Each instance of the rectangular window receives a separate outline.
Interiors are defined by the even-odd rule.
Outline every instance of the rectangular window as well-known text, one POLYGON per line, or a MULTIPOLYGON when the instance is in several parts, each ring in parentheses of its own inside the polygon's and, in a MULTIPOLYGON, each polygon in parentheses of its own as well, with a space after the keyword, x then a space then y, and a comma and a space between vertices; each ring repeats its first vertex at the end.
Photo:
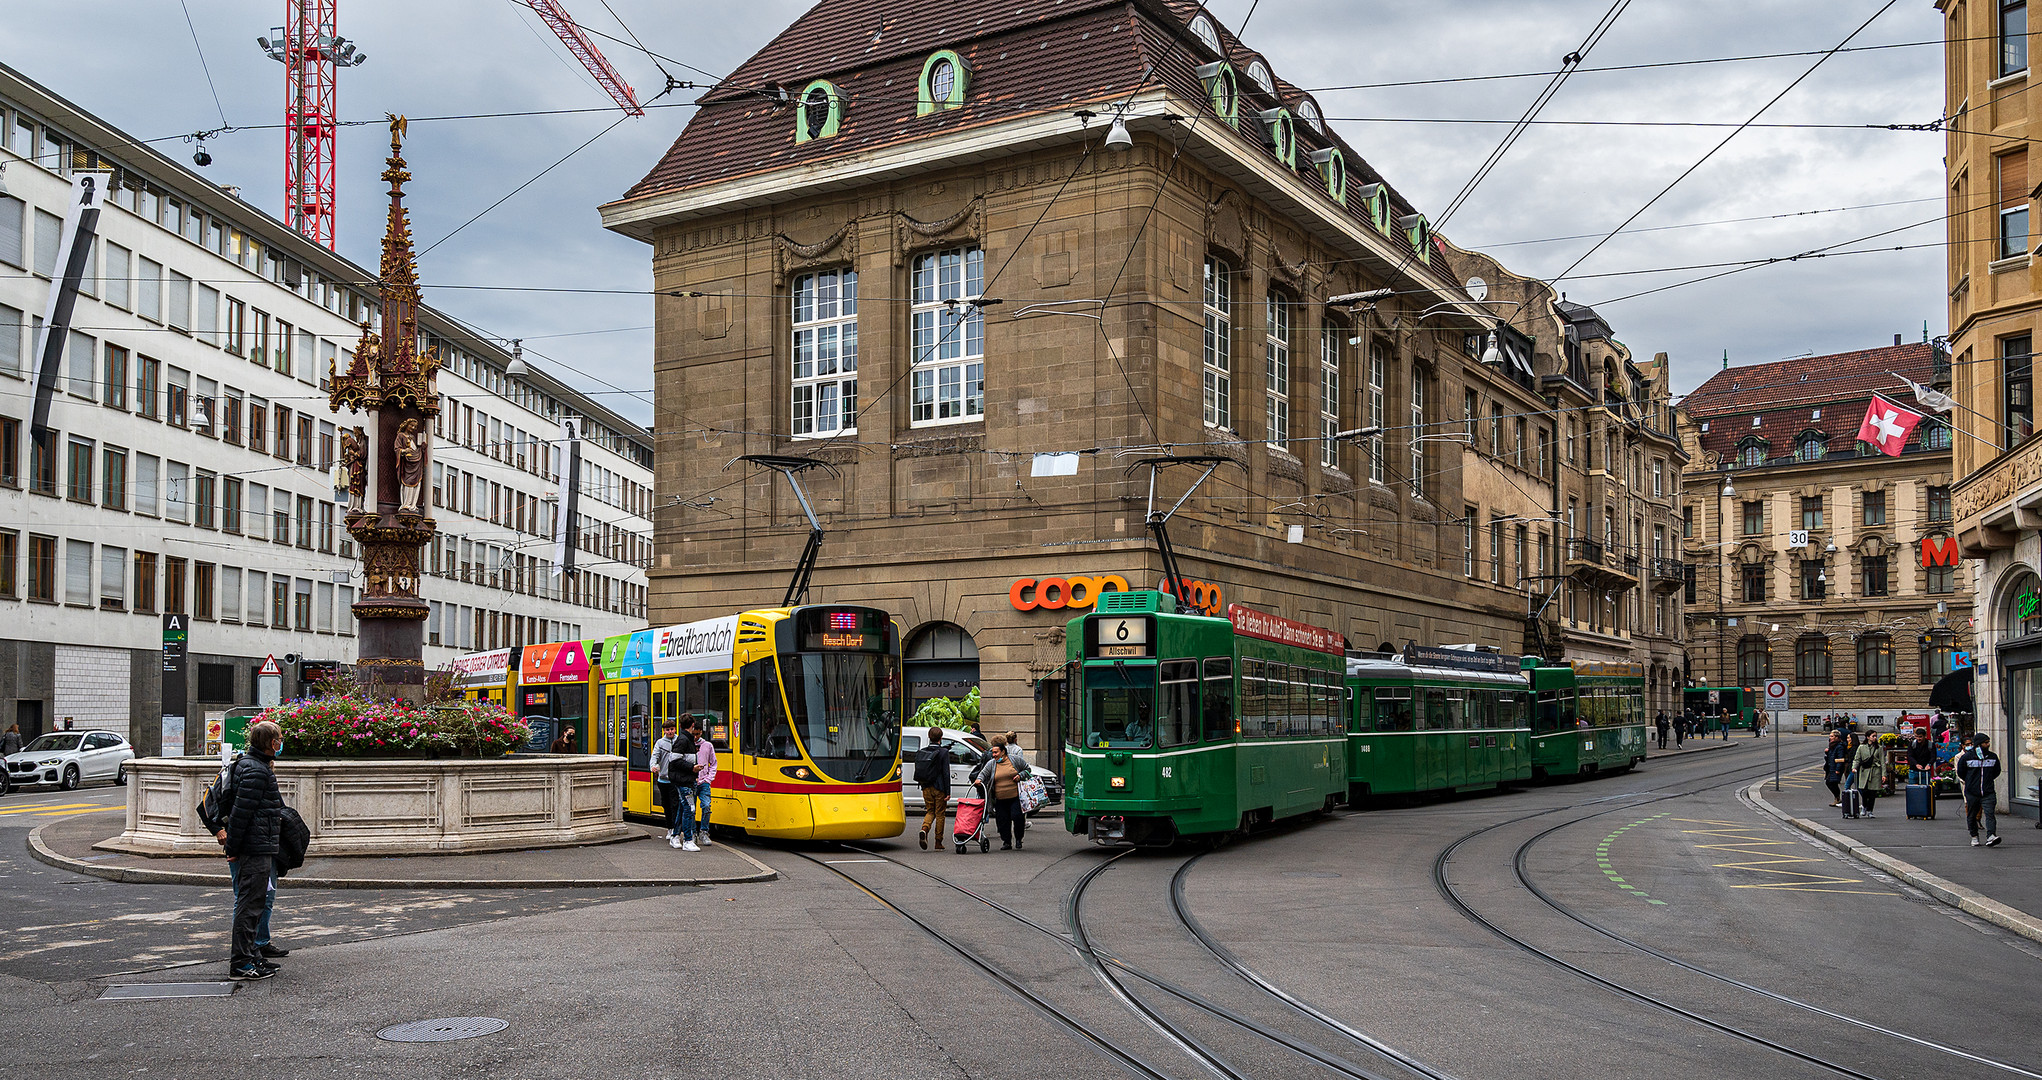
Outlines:
POLYGON ((1380 432, 1387 422, 1386 399, 1386 373, 1387 363, 1386 350, 1380 342, 1372 342, 1369 347, 1368 392, 1368 413, 1367 424, 1377 429, 1378 433, 1369 439, 1369 468, 1371 482, 1386 483, 1385 438, 1380 432))
POLYGON ((101 506, 111 510, 125 510, 127 503, 128 479, 128 456, 125 450, 106 446, 103 450, 102 463, 101 506))
POLYGON ((334 549, 335 519, 336 503, 321 500, 318 505, 318 547, 321 552, 332 553, 334 549))
POLYGON ((2003 387, 2003 397, 2007 444, 2010 448, 2023 442, 2035 432, 2032 342, 2031 335, 2021 334, 1999 339, 2003 387))
POLYGON ((1323 327, 1321 336, 1320 359, 1321 363, 1320 424, 1321 443, 1319 460, 1323 468, 1339 469, 1339 445, 1334 438, 1341 430, 1341 347, 1348 329, 1335 325, 1323 327))
POLYGON ((1515 531, 1513 552, 1517 589, 1524 590, 1528 582, 1526 556, 1529 537, 1527 525, 1517 525, 1515 531))
POLYGON ((173 329, 190 331, 191 327, 192 289, 192 278, 171 269, 167 274, 165 293, 165 323, 173 329))
POLYGON ((128 398, 128 371, 129 355, 126 349, 114 345, 109 342, 103 348, 103 377, 101 384, 103 403, 110 408, 126 410, 128 398))
POLYGON ((16 267, 26 267, 25 202, 12 196, 0 195, 0 261, 16 267))
POLYGON ((57 550, 57 541, 55 537, 31 535, 29 539, 28 584, 28 597, 32 600, 54 603, 56 598, 57 550))
POLYGON ((1205 425, 1231 429, 1231 279, 1229 266, 1215 258, 1207 257, 1204 264, 1203 291, 1203 417, 1205 425))
POLYGON ((183 614, 188 613, 187 580, 190 565, 184 557, 166 556, 164 560, 163 612, 167 614, 183 614))
POLYGON ((984 411, 984 367, 983 312, 975 303, 983 288, 983 251, 975 246, 923 254, 914 259, 912 274, 910 418, 913 424, 942 424, 978 419, 984 411))
POLYGON ((1409 486, 1413 497, 1423 498, 1425 491, 1425 467, 1424 448, 1421 436, 1425 429, 1425 373, 1414 365, 1412 372, 1409 415, 1410 430, 1408 441, 1410 465, 1409 486))
POLYGON ((193 303, 193 331, 198 340, 217 346, 221 344, 219 313, 221 295, 217 290, 199 283, 194 290, 193 303))
POLYGON ((316 587, 315 611, 316 619, 316 631, 323 633, 330 633, 334 630, 333 617, 334 585, 328 582, 317 582, 316 587))
POLYGON ((296 338, 292 325, 279 319, 276 323, 276 328, 272 356, 272 365, 279 374, 290 376, 294 373, 296 352, 296 338))
POLYGON ((94 502, 94 464, 95 446, 92 440, 74 437, 68 441, 66 496, 75 502, 94 502))
POLYGON ((1743 534, 1749 536, 1762 535, 1764 531, 1763 520, 1763 511, 1764 503, 1760 501, 1745 501, 1743 505, 1743 534))
POLYGON ((313 498, 299 494, 296 498, 295 508, 296 532, 296 546, 305 549, 314 547, 313 526, 313 498))
POLYGON ((1477 508, 1468 505, 1464 509, 1463 530, 1464 552, 1463 576, 1473 579, 1476 575, 1477 558, 1476 541, 1476 530, 1477 508))
POLYGON ((223 621, 238 622, 242 608, 243 599, 242 586, 242 570, 234 567, 221 567, 220 572, 220 585, 218 607, 218 617, 223 621))
POLYGON ((296 460, 299 465, 311 465, 314 448, 314 418, 308 414, 300 414, 297 419, 297 437, 296 460))
POLYGON ((1694 524, 1695 520, 1694 507, 1682 507, 1682 532, 1683 538, 1691 539, 1695 537, 1694 524))
POLYGON ((156 456, 137 453, 134 458, 133 508, 135 512, 154 516, 158 511, 158 492, 160 461, 156 456))
POLYGON ((31 432, 29 482, 30 490, 36 493, 53 496, 57 495, 56 448, 57 433, 52 430, 39 433, 31 432))
POLYGON ((1934 522, 1948 523, 1951 519, 1950 487, 1941 485, 1927 487, 1927 505, 1928 521, 1934 522))
POLYGON ((268 450, 269 413, 270 404, 262 399, 251 397, 247 403, 247 446, 260 454, 268 450))
POLYGON ((269 623, 271 627, 281 629, 289 627, 291 581, 286 575, 276 575, 271 578, 271 609, 269 623))
POLYGON ((1863 506, 1863 523, 1867 526, 1878 526, 1886 524, 1886 494, 1882 492, 1864 492, 1862 496, 1863 506))
POLYGON ((1492 404, 1490 409, 1489 426, 1489 448, 1492 456, 1500 457, 1502 453, 1502 409, 1500 405, 1492 404))
POLYGON ((2029 193, 2027 185, 2027 151, 2022 149, 1999 156, 1997 163, 2000 176, 2000 195, 1998 215, 1999 235, 1997 258, 2013 258, 2026 254, 2029 249, 2029 193))
POLYGON ((193 487, 193 523, 202 528, 214 528, 216 522, 215 513, 217 490, 217 477, 211 472, 200 470, 196 472, 193 487))
POLYGON ((1656 459, 1651 462, 1652 493, 1654 497, 1664 497, 1664 463, 1656 459))
POLYGON ((9 487, 19 487, 21 483, 21 422, 15 419, 0 417, 0 484, 9 487))
POLYGON ((271 317, 266 313, 259 310, 250 311, 251 320, 248 357, 252 363, 266 367, 270 364, 271 346, 271 317))
POLYGON ((213 437, 219 417, 218 396, 219 385, 212 379, 200 377, 196 381, 196 387, 192 402, 191 419, 193 430, 207 437, 213 437))
POLYGON ((239 391, 228 387, 219 402, 218 429, 220 438, 227 443, 238 446, 241 442, 243 429, 242 422, 244 401, 239 391))
POLYGON ((16 531, 0 531, 0 597, 15 599, 18 594, 18 564, 20 556, 19 544, 20 536, 16 531))
POLYGON ((796 436, 832 435, 856 430, 857 404, 856 374, 858 365, 857 272, 848 269, 801 275, 795 279, 793 295, 793 364, 792 433, 796 436))
POLYGON ((1763 603, 1766 599, 1766 572, 1764 566, 1746 565, 1741 567, 1742 603, 1763 603))
POLYGON ((1953 593, 1956 577, 1955 567, 1947 566, 1933 566, 1925 569, 1925 582, 1926 592, 1933 595, 1945 595, 1953 593))
POLYGON ((275 404, 274 409, 274 433, 275 441, 274 456, 283 460, 290 460, 291 424, 292 410, 282 404, 275 404))
POLYGON ((269 539, 269 488, 264 485, 250 483, 247 489, 247 514, 246 518, 247 534, 253 539, 269 539))
POLYGON ((1265 439, 1271 446, 1288 451, 1290 413, 1289 390, 1290 381, 1291 323, 1290 305, 1281 297, 1272 293, 1265 298, 1265 439))
POLYGON ((0 303, 0 371, 19 376, 23 373, 24 353, 24 333, 27 328, 28 317, 19 309, 0 303))
POLYGON ((154 322, 162 322, 162 283, 163 267, 158 263, 147 258, 139 258, 137 262, 135 314, 154 322))
POLYGON ((65 601, 66 605, 87 606, 92 605, 93 545, 90 541, 65 540, 65 601))
POLYGON ((263 572, 250 570, 247 575, 245 604, 243 620, 247 625, 258 626, 263 625, 269 600, 267 575, 263 572))
POLYGON ((1800 561, 1799 573, 1801 600, 1820 600, 1826 598, 1826 569, 1823 559, 1805 559, 1800 561))
POLYGON ((223 346, 227 352, 238 356, 243 355, 247 347, 247 309, 243 301, 227 297, 223 333, 223 346))
POLYGON ((1503 581, 1504 545, 1504 523, 1501 518, 1492 514, 1489 529, 1489 579, 1491 583, 1500 585, 1503 581))
POLYGON ((220 498, 221 527, 223 531, 234 534, 242 533, 243 507, 242 503, 243 489, 243 482, 240 478, 229 476, 221 478, 220 487, 220 498))
POLYGON ((127 552, 125 548, 106 546, 101 548, 99 605, 103 610, 126 610, 127 552))
POLYGON ((293 610, 293 627, 300 632, 310 632, 312 628, 312 582, 307 579, 294 579, 293 610))
POLYGON ((130 306, 132 253, 128 249, 116 244, 109 243, 105 246, 102 296, 109 305, 125 309, 130 306))
POLYGON ((2028 33, 2024 0, 1999 0, 1998 50, 1999 60, 1997 68, 1998 76, 2002 78, 2028 69, 2027 40, 2028 33))
POLYGON ((72 329, 69 333, 66 350, 69 370, 67 390, 70 394, 89 400, 97 400, 97 339, 72 329))
POLYGON ((157 554, 137 551, 133 557, 133 583, 134 611, 141 613, 154 613, 156 609, 157 583, 157 554))
POLYGON ((166 464, 164 487, 164 516, 166 520, 183 523, 189 520, 190 487, 190 467, 183 462, 171 461, 166 464))
POLYGON ((1823 496, 1801 497, 1801 528, 1805 530, 1819 530, 1823 528, 1823 496))
POLYGON ((318 450, 316 467, 322 472, 329 473, 333 470, 335 459, 336 429, 333 423, 322 420, 319 425, 318 450))
POLYGON ((354 633, 354 623, 352 609, 355 599, 355 588, 343 585, 338 588, 336 600, 337 612, 336 617, 338 634, 351 637, 354 633))
POLYGON ((190 374, 180 368, 174 366, 169 369, 166 403, 166 422, 174 426, 182 427, 186 425, 189 418, 190 396, 190 374))
POLYGON ((1866 556, 1863 561, 1863 595, 1867 597, 1882 597, 1888 595, 1888 557, 1884 555, 1866 556))
POLYGON ((140 357, 136 364, 135 394, 137 414, 144 418, 153 420, 159 417, 161 409, 160 400, 162 376, 160 361, 146 357, 140 357))
POLYGON ((61 243, 62 218, 39 209, 33 215, 35 230, 33 241, 34 247, 34 272, 47 277, 54 277, 56 273, 56 263, 61 243))
POLYGON ((193 618, 212 620, 216 614, 217 588, 217 566, 209 562, 194 562, 192 579, 193 585, 193 618))

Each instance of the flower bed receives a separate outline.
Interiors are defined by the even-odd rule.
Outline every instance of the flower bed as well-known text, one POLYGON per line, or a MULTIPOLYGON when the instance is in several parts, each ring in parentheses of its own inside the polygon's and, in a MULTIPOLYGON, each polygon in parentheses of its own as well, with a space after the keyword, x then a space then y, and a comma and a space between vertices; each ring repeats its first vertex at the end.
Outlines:
POLYGON ((275 721, 282 730, 286 755, 303 758, 348 757, 416 758, 421 757, 498 757, 509 753, 524 743, 530 733, 526 724, 500 705, 485 701, 460 701, 419 707, 400 701, 345 696, 289 703, 265 710, 257 719, 275 721))

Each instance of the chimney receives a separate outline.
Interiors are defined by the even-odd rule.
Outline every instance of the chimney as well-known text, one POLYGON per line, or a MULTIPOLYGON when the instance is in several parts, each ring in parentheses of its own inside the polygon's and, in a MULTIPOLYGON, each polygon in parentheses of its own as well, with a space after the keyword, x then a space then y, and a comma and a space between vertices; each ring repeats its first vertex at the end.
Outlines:
POLYGON ((1895 334, 1893 343, 1896 347, 1902 344, 1902 334, 1895 334))

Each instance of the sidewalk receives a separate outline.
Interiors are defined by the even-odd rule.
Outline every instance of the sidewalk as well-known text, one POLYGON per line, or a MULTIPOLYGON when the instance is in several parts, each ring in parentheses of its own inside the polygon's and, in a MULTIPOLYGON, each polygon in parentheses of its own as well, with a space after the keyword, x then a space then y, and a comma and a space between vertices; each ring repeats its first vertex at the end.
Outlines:
POLYGON ((1664 759, 1724 748, 1763 746, 1770 752, 1771 734, 1756 739, 1747 731, 1733 731, 1728 741, 1716 735, 1690 737, 1678 745, 1669 737, 1667 748, 1663 750, 1658 748, 1656 732, 1648 724, 1646 736, 1648 748, 1648 760, 1664 759))
POLYGON ((1909 820, 1903 794, 1877 799, 1874 817, 1845 820, 1833 806, 1818 765, 1788 772, 1778 793, 1769 778, 1747 787, 1743 795, 1762 811, 1779 818, 1829 846, 1848 853, 1968 913, 2026 937, 2042 942, 2042 911, 2042 835, 2032 819, 2001 814, 1998 821, 2002 843, 1994 848, 1970 847, 1961 798, 1937 799, 1935 820, 1909 820))
MULTIPOLYGON (((526 850, 458 855, 314 857, 279 882, 290 888, 363 889, 451 889, 682 886, 769 881, 778 876, 774 870, 722 840, 699 852, 676 851, 662 841, 663 830, 653 826, 632 826, 642 834, 624 842, 596 846, 526 850)), ((71 871, 122 882, 230 886, 225 863, 218 857, 155 858, 93 851, 93 845, 119 833, 122 824, 116 815, 92 814, 50 822, 29 833, 29 852, 38 860, 71 871)))

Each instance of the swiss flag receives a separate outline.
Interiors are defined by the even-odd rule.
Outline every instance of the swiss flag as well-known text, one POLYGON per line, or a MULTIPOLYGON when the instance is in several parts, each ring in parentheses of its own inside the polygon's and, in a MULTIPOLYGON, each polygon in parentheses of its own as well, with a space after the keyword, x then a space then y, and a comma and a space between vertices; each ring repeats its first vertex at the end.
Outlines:
POLYGON ((1901 456, 1911 431, 1924 419, 1924 415, 1891 403, 1881 396, 1874 395, 1857 435, 1858 440, 1874 445, 1882 452, 1891 456, 1901 456))

